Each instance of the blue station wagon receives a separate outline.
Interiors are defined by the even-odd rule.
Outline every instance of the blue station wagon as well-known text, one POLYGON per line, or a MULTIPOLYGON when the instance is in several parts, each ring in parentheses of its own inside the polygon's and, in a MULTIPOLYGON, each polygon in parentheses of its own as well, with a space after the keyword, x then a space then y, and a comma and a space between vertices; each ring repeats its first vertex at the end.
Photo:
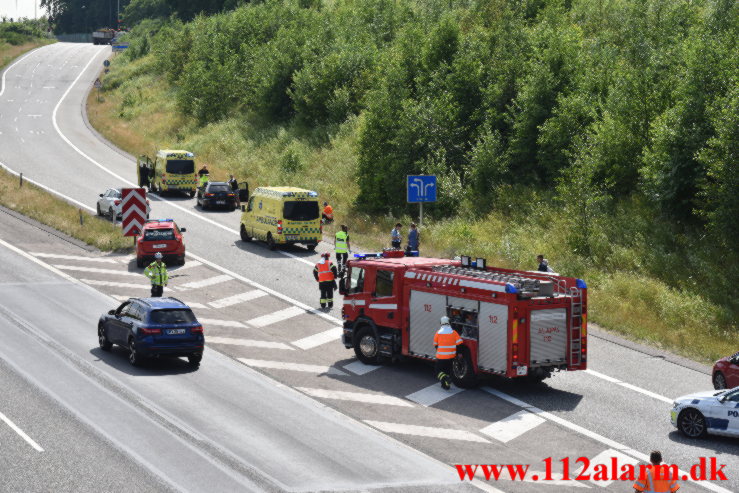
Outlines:
POLYGON ((204 348, 204 339, 203 328, 187 305, 176 298, 166 297, 162 298, 131 298, 124 302, 116 310, 111 310, 100 318, 98 326, 98 337, 100 349, 109 351, 114 343, 129 350, 129 362, 136 367, 147 357, 163 355, 178 357, 186 356, 190 364, 196 367, 200 364, 204 348))

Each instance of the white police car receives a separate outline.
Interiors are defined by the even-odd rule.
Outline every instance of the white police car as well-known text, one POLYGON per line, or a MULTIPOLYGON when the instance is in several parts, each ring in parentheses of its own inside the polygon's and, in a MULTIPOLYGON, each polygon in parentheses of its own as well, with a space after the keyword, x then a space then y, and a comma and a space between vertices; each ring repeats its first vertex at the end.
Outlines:
POLYGON ((732 389, 719 391, 705 391, 683 396, 675 400, 671 414, 671 423, 685 435, 692 438, 702 437, 707 433, 730 436, 739 436, 739 386, 732 389))

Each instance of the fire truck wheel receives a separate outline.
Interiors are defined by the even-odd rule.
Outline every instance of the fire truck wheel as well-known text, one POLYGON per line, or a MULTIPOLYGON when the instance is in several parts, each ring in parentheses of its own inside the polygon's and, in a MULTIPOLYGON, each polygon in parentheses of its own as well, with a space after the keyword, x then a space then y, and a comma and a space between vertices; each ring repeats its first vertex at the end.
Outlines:
POLYGON ((455 385, 461 388, 471 388, 477 386, 477 376, 472 365, 472 361, 469 349, 466 347, 461 347, 457 354, 457 356, 454 360, 452 366, 452 374, 455 385))
POLYGON ((355 354, 360 361, 366 364, 379 364, 379 343, 372 328, 368 326, 364 326, 355 334, 354 345, 355 354))

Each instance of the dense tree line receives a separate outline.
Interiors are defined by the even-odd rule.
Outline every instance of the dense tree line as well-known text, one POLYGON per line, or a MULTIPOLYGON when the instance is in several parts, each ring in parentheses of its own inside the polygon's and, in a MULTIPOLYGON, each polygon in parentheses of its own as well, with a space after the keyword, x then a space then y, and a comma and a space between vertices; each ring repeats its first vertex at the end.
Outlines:
MULTIPOLYGON (((407 174, 432 173, 439 174, 443 198, 431 212, 443 216, 461 208, 482 214, 495 207, 502 191, 521 186, 553 192, 560 205, 580 219, 586 236, 590 218, 606 212, 615 201, 639 195, 652 203, 659 219, 710 230, 713 239, 736 251, 739 237, 738 179, 739 105, 739 8, 734 0, 427 0, 423 1, 363 0, 330 2, 273 0, 239 7, 233 11, 184 23, 170 19, 155 33, 142 30, 128 54, 132 59, 151 52, 175 89, 180 110, 204 124, 235 114, 259 115, 273 121, 290 121, 332 133, 349 118, 358 118, 359 195, 356 206, 373 212, 401 211, 406 207, 403 177, 407 174)), ((126 15, 137 16, 137 10, 167 4, 160 17, 184 8, 174 0, 134 0, 126 15)), ((201 2, 206 13, 222 10, 224 2, 201 2)), ((196 14, 199 6, 181 17, 196 14)))

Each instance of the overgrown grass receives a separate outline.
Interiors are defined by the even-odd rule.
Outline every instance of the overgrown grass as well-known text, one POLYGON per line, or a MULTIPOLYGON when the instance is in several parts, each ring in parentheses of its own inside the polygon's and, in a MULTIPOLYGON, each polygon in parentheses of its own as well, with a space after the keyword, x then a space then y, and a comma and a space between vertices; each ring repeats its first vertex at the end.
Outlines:
POLYGON ((121 229, 106 220, 79 209, 73 205, 25 181, 21 188, 19 178, 0 168, 0 204, 104 251, 127 252, 132 251, 132 239, 122 236, 121 229), (80 213, 83 220, 80 225, 80 213))
MULTIPOLYGON (((696 245, 673 237, 674 231, 667 225, 655 223, 648 205, 634 199, 616 204, 611 211, 594 218, 590 235, 591 251, 587 256, 572 247, 578 227, 567 213, 547 193, 514 187, 497 191, 495 212, 480 217, 471 203, 454 218, 424 223, 420 245, 423 255, 449 257, 467 252, 486 257, 491 265, 533 270, 537 253, 544 253, 558 272, 586 279, 590 289, 590 320, 607 329, 633 339, 663 347, 707 363, 737 350, 739 335, 736 320, 720 296, 724 289, 716 285, 709 268, 696 270, 693 276, 684 275, 686 265, 711 265, 719 251, 708 245, 696 245)), ((215 179, 224 179, 231 173, 255 186, 293 185, 316 190, 334 206, 338 223, 348 223, 355 249, 375 250, 389 245, 389 231, 398 220, 407 228, 411 217, 371 216, 352 208, 359 190, 357 183, 357 136, 364 116, 353 117, 341 125, 319 131, 292 124, 277 124, 250 117, 231 117, 203 127, 177 111, 174 92, 164 77, 149 69, 155 58, 148 56, 130 62, 117 57, 105 79, 101 103, 92 92, 87 105, 91 123, 115 144, 135 155, 166 147, 186 148, 196 153, 200 163, 207 162, 215 179)))
POLYGON ((14 45, 6 43, 0 38, 0 72, 15 59, 21 55, 38 47, 55 42, 52 40, 39 40, 28 42, 18 45, 14 45))

